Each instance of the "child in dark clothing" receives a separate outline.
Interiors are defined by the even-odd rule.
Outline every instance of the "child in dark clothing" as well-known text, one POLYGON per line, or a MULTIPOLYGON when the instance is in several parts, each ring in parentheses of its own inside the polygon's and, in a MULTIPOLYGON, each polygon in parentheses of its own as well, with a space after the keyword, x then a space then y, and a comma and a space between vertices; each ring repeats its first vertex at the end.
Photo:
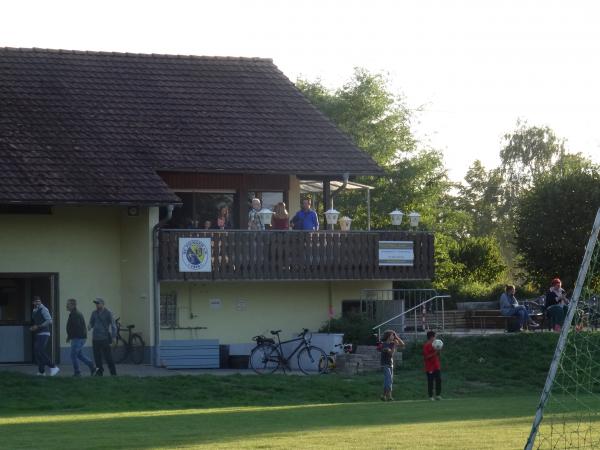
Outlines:
POLYGON ((393 373, 393 355, 398 347, 404 348, 405 344, 396 333, 394 330, 386 330, 382 336, 381 363, 384 375, 384 389, 381 398, 382 401, 389 401, 393 400, 392 395, 393 373))
POLYGON ((436 337, 436 333, 433 331, 427 331, 427 340, 423 347, 423 352, 425 371, 427 376, 428 386, 428 394, 431 400, 441 400, 441 388, 442 384, 440 367, 440 351, 433 348, 433 342, 436 337), (436 398, 433 397, 433 388, 434 380, 436 387, 436 398))

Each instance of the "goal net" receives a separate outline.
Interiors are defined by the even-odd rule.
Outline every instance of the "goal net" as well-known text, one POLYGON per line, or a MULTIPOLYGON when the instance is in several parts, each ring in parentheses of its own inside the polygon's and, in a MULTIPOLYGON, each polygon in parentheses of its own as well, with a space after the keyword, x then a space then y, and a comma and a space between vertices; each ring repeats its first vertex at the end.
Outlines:
POLYGON ((555 351, 525 449, 600 449, 600 244, 598 240, 600 225, 600 211, 599 209, 589 238, 574 290, 555 351))

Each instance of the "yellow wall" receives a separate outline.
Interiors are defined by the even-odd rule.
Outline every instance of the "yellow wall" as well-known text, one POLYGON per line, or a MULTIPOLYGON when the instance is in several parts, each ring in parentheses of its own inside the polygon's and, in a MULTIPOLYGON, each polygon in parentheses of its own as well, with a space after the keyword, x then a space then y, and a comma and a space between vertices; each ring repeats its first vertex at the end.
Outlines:
POLYGON ((153 345, 153 313, 154 309, 153 292, 153 278, 152 229, 158 221, 158 208, 140 208, 140 216, 128 217, 126 209, 122 209, 120 218, 121 286, 122 305, 121 309, 122 325, 134 324, 136 332, 141 333, 146 345, 153 345))
POLYGON ((152 298, 151 265, 151 229, 157 218, 157 208, 141 208, 140 217, 127 217, 126 208, 110 207, 55 207, 52 215, 0 215, 0 273, 24 273, 45 272, 58 273, 59 295, 60 344, 65 347, 65 329, 68 313, 65 308, 66 300, 72 297, 78 299, 78 307, 87 321, 93 309, 92 300, 97 297, 104 298, 109 309, 117 316, 143 330, 146 341, 150 344, 149 335, 152 298))
POLYGON ((178 327, 207 327, 207 330, 183 330, 161 329, 161 339, 219 339, 221 344, 249 343, 256 334, 264 334, 273 329, 283 329, 282 338, 297 333, 305 327, 314 331, 321 327, 328 318, 329 299, 331 294, 334 315, 340 316, 342 300, 360 299, 361 288, 391 289, 391 282, 385 281, 293 282, 240 282, 196 283, 191 282, 173 283, 161 283, 161 294, 177 293, 178 327))

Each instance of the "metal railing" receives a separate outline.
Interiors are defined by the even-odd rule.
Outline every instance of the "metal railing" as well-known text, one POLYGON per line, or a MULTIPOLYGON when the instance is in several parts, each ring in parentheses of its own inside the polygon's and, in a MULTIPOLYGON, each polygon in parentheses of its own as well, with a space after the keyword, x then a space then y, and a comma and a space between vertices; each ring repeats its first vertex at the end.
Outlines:
MULTIPOLYGON (((415 291, 435 292, 435 295, 405 309, 403 304, 401 313, 393 316, 380 323, 371 329, 377 330, 378 337, 381 338, 381 328, 386 324, 400 333, 413 332, 416 340, 419 332, 424 332, 431 329, 442 332, 445 332, 445 299, 450 298, 450 295, 440 295, 433 290, 417 290, 415 291)), ((396 302, 404 303, 405 299, 395 299, 396 302)), ((407 291, 405 290, 390 290, 393 291, 407 291)))

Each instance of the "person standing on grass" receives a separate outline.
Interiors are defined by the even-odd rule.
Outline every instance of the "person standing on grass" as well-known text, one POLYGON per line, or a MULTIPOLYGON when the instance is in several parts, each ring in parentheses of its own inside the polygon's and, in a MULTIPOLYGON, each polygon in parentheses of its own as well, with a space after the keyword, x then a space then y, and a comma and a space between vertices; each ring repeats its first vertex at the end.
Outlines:
POLYGON ((381 361, 384 377, 384 385, 383 394, 381 397, 381 401, 392 401, 393 399, 392 395, 393 381, 393 357, 397 347, 404 348, 405 344, 396 333, 394 330, 386 330, 382 336, 381 361))
POLYGON ((67 300, 66 308, 70 312, 66 327, 67 335, 66 343, 70 342, 71 348, 70 355, 74 371, 73 375, 77 377, 81 376, 79 361, 81 361, 89 368, 91 376, 95 374, 96 368, 94 364, 83 352, 83 348, 86 342, 87 336, 86 325, 85 320, 81 312, 78 311, 76 306, 77 300, 72 298, 67 300))
POLYGON ((116 370, 112 355, 111 346, 112 342, 116 337, 116 325, 112 313, 106 308, 104 299, 100 298, 96 298, 93 302, 96 306, 96 310, 91 315, 88 327, 89 330, 93 330, 92 339, 93 353, 96 366, 96 376, 103 376, 103 358, 105 359, 110 371, 111 375, 116 376, 116 370))
POLYGON ((428 394, 431 401, 442 399, 441 395, 442 383, 441 376, 440 351, 433 348, 433 342, 436 337, 436 333, 431 330, 427 332, 427 340, 423 347, 423 352, 425 371, 427 376, 428 388, 428 394), (435 381, 436 397, 433 396, 433 387, 435 381))
POLYGON ((52 318, 47 308, 43 304, 40 296, 34 296, 32 301, 33 305, 32 318, 33 325, 29 328, 34 334, 34 355, 36 363, 38 366, 38 371, 37 375, 41 376, 45 376, 45 367, 49 367, 49 372, 50 376, 55 376, 61 370, 50 361, 46 348, 51 335, 52 318))

